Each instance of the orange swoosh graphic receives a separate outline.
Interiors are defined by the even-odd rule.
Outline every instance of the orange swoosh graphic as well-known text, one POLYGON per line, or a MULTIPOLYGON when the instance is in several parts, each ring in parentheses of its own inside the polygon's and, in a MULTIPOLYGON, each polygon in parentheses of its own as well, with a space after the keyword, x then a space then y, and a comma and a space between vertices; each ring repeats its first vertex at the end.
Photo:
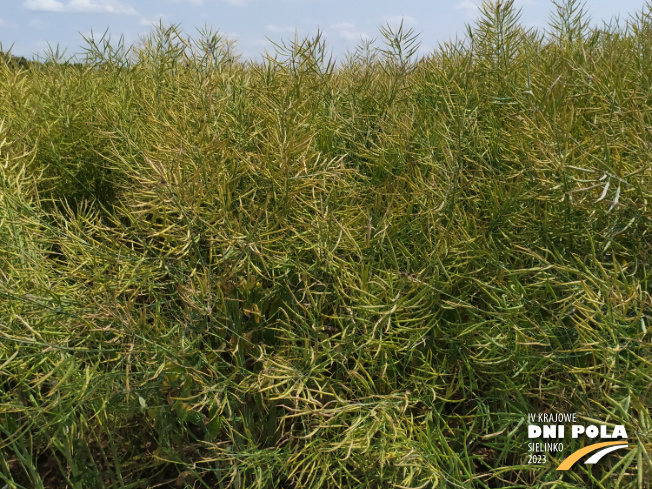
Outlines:
POLYGON ((577 461, 585 455, 592 452, 604 447, 616 445, 623 444, 627 443, 626 440, 619 440, 621 441, 607 442, 599 443, 587 446, 575 452, 570 455, 560 464, 556 470, 561 471, 570 469, 577 461))

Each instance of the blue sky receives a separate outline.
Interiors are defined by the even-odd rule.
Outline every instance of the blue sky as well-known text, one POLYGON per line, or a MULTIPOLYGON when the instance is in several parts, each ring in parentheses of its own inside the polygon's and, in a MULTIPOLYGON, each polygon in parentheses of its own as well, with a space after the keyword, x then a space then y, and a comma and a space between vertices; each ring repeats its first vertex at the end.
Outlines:
MULTIPOLYGON (((300 36, 313 35, 321 28, 335 56, 341 56, 361 38, 376 38, 380 25, 404 23, 421 34, 422 52, 430 51, 440 42, 464 33, 465 26, 476 18, 481 0, 404 0, 400 2, 384 0, 141 0, 0 0, 0 41, 5 51, 13 44, 13 53, 30 58, 45 51, 48 43, 66 49, 68 54, 80 53, 83 42, 82 36, 93 32, 100 35, 108 28, 114 39, 123 34, 128 43, 135 42, 160 20, 165 24, 180 23, 185 34, 193 36, 198 28, 208 24, 236 41, 238 51, 249 58, 274 48, 268 39, 275 41, 293 39, 296 31, 300 36)), ((643 8, 645 0, 587 0, 586 7, 595 23, 618 15, 623 19, 643 8)), ((545 27, 553 4, 548 0, 516 0, 516 5, 522 8, 522 21, 525 25, 545 27)))

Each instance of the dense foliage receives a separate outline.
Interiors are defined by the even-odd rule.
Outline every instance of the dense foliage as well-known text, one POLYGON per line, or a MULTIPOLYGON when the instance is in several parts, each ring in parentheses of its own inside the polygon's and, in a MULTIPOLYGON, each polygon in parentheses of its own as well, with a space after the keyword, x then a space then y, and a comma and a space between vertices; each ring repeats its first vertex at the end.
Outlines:
POLYGON ((210 488, 649 487, 651 473, 652 314, 651 309, 652 5, 622 22, 593 28, 576 0, 554 5, 546 33, 524 28, 511 1, 486 5, 466 36, 418 59, 418 38, 410 29, 383 27, 377 43, 363 43, 343 61, 333 63, 321 35, 282 44, 261 62, 240 60, 232 45, 210 30, 189 41, 174 27, 161 27, 136 46, 89 38, 83 64, 54 55, 40 63, 18 63, 4 55, 0 63, 0 488, 204 487, 210 488), (562 459, 553 452, 546 466, 527 465, 526 414, 535 412, 573 412, 584 418, 626 425, 631 449, 564 473, 554 470, 562 459))

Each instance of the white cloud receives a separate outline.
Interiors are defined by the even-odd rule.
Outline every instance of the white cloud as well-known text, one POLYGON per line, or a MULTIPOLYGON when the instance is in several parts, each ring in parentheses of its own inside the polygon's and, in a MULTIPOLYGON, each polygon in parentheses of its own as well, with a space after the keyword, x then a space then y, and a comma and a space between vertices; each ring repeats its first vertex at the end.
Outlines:
POLYGON ((335 29, 338 33, 340 37, 346 40, 353 41, 358 41, 361 39, 370 39, 370 36, 366 32, 356 29, 355 25, 349 22, 341 22, 332 25, 331 28, 335 29))
POLYGON ((160 15, 150 18, 146 18, 144 17, 139 20, 139 25, 143 26, 148 27, 158 26, 161 23, 165 24, 164 20, 167 16, 163 14, 158 14, 160 15))
POLYGON ((22 5, 29 10, 38 11, 58 12, 79 13, 93 13, 112 14, 133 15, 137 14, 136 10, 132 7, 121 3, 115 0, 71 0, 66 3, 56 0, 26 0, 22 5))
POLYGON ((39 19, 30 19, 28 23, 30 27, 32 27, 38 30, 42 30, 46 28, 47 24, 41 20, 39 19))
POLYGON ((0 19, 0 27, 2 27, 4 29, 17 29, 18 27, 18 25, 12 22, 7 21, 1 18, 0 19))
POLYGON ((204 4, 203 0, 167 0, 175 3, 189 3, 195 5, 202 5, 204 4))
POLYGON ((418 24, 415 18, 411 16, 401 15, 396 15, 394 16, 387 16, 383 19, 388 23, 394 25, 400 25, 402 21, 404 25, 408 26, 418 24))
POLYGON ((457 4, 455 8, 459 10, 464 10, 471 14, 475 13, 479 8, 478 5, 469 0, 465 0, 458 4, 457 4))
POLYGON ((266 30, 276 33, 293 33, 297 30, 295 27, 289 26, 280 26, 272 24, 270 24, 266 26, 266 30))
POLYGON ((125 5, 113 0, 101 0, 97 1, 91 0, 71 0, 67 6, 69 10, 73 12, 96 13, 110 13, 119 14, 134 15, 137 13, 133 7, 125 5))
POLYGON ((470 0, 464 0, 457 4, 455 8, 458 10, 462 10, 465 14, 468 19, 474 19, 478 16, 480 12, 479 7, 477 4, 470 0))
MULTIPOLYGON (((177 3, 188 3, 194 5, 204 5, 204 0, 167 0, 168 2, 177 3)), ((250 0, 220 0, 223 2, 235 6, 244 6, 248 4, 250 0)))
POLYGON ((61 12, 65 11, 65 5, 57 0, 28 0, 24 2, 24 7, 30 10, 42 11, 61 12))

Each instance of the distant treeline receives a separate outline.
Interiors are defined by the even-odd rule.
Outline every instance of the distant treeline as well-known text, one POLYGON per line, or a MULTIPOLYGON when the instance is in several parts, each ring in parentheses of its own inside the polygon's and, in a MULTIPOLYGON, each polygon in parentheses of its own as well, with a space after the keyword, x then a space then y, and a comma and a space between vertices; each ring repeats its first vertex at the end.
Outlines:
MULTIPOLYGON (((29 60, 22 56, 17 56, 12 54, 8 52, 0 51, 0 60, 5 63, 9 66, 18 69, 27 69, 32 68, 36 66, 42 66, 45 64, 43 62, 36 60, 29 60)), ((71 65, 81 67, 85 64, 77 62, 78 63, 66 63, 71 65)))
POLYGON ((16 56, 6 52, 0 51, 0 59, 10 65, 14 66, 18 68, 29 68, 33 63, 41 64, 37 61, 30 61, 25 58, 21 56, 16 56))

